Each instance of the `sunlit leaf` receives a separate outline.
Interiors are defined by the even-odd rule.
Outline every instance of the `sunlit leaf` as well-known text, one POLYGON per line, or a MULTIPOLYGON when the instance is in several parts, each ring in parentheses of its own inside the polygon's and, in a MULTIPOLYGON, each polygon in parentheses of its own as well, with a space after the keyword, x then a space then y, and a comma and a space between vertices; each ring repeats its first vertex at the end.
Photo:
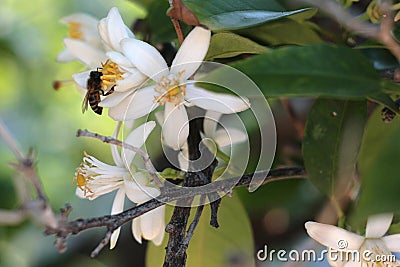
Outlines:
POLYGON ((201 1, 189 0, 184 0, 185 5, 195 14, 201 23, 207 26, 212 30, 217 30, 238 29, 258 25, 266 22, 275 20, 286 17, 303 12, 310 10, 308 8, 291 11, 284 11, 280 5, 275 1, 269 1, 255 0, 249 1, 233 0, 229 1, 219 0, 205 0, 201 1))
MULTIPOLYGON (((254 266, 254 248, 252 232, 248 216, 237 196, 231 198, 227 197, 223 198, 219 212, 219 222, 220 226, 217 230, 209 225, 210 217, 210 209, 208 204, 204 209, 202 216, 187 250, 187 266, 193 267, 216 266, 229 266, 234 259, 238 260, 246 266, 254 266)), ((167 245, 168 235, 166 235, 163 242, 159 247, 149 244, 146 254, 146 266, 150 267, 155 266, 162 266, 165 255, 165 248, 167 245)), ((169 219, 173 211, 170 206, 167 213, 169 219)), ((191 221, 195 212, 194 208, 189 222, 191 221)))
POLYGON ((356 164, 367 116, 366 101, 332 100, 318 99, 315 103, 308 117, 303 144, 304 163, 310 180, 317 188, 328 196, 337 201, 345 195, 352 182, 352 178, 355 173, 356 164))
POLYGON ((210 46, 208 52, 206 56, 206 60, 211 60, 217 58, 227 58, 236 56, 242 54, 246 53, 251 54, 258 54, 267 51, 267 48, 256 43, 246 38, 236 34, 232 33, 217 33, 212 36, 210 46))

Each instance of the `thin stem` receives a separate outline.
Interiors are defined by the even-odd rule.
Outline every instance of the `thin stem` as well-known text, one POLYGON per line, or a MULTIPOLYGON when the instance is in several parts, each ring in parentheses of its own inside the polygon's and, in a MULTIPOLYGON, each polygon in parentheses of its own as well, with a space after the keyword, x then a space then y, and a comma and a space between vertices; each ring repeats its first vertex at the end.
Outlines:
POLYGON ((112 234, 112 231, 108 231, 106 235, 103 239, 98 245, 92 252, 90 256, 92 257, 90 258, 95 258, 100 252, 109 242, 111 238, 112 234))
POLYGON ((9 132, 2 120, 0 118, 0 135, 1 137, 9 147, 10 149, 14 154, 18 160, 19 161, 20 161, 26 158, 25 157, 16 141, 14 139, 9 132))
POLYGON ((174 27, 180 44, 182 44, 184 40, 184 36, 179 20, 176 19, 171 17, 171 20, 174 27))
POLYGON ((368 38, 374 38, 386 46, 396 58, 400 62, 400 46, 393 37, 391 32, 394 26, 390 3, 387 1, 383 1, 379 7, 383 14, 380 27, 367 22, 363 22, 354 17, 349 11, 343 8, 340 4, 333 0, 302 0, 300 1, 319 8, 322 11, 330 15, 349 30, 355 33, 368 38))
POLYGON ((194 231, 198 224, 202 213, 203 212, 205 199, 206 198, 203 194, 200 198, 200 206, 198 206, 196 213, 193 220, 188 228, 186 236, 179 251, 178 252, 179 254, 183 254, 186 250, 194 233, 194 231))

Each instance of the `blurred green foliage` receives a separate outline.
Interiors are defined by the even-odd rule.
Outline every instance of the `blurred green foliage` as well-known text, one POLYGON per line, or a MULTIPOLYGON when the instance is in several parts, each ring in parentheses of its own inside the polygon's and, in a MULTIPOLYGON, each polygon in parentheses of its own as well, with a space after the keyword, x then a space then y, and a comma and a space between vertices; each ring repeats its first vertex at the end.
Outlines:
MULTIPOLYGON (((118 0, 113 2, 102 0, 81 1, 77 0, 60 1, 40 0, 36 1, 18 0, 2 0, 0 11, 0 63, 2 67, 0 74, 0 117, 26 153, 31 146, 37 151, 37 165, 42 182, 54 209, 58 210, 66 203, 71 203, 74 208, 70 218, 85 217, 108 214, 111 208, 111 195, 92 202, 79 199, 74 195, 76 186, 72 182, 75 169, 81 162, 84 150, 106 161, 111 162, 109 147, 96 140, 80 139, 75 137, 76 130, 80 128, 111 135, 116 123, 106 116, 99 117, 90 111, 81 115, 81 101, 83 97, 73 85, 65 86, 56 91, 52 87, 53 80, 71 80, 71 74, 84 70, 84 66, 77 62, 62 64, 56 62, 56 56, 63 48, 62 40, 68 33, 67 27, 57 22, 64 16, 77 12, 86 12, 98 18, 104 17, 112 6, 118 6, 128 25, 140 17, 144 17, 146 13, 142 8, 126 1, 118 0)), ((88 257, 90 250, 103 234, 104 230, 93 231, 71 240, 67 254, 59 254, 53 245, 54 237, 47 237, 42 234, 43 228, 28 222, 16 227, 0 227, 0 266, 97 266, 124 265, 124 260, 118 259, 118 255, 123 255, 123 251, 110 253, 106 252, 96 260, 92 260, 88 257), (89 245, 85 245, 90 238, 89 245)), ((8 163, 14 161, 14 157, 4 142, 0 140, 0 209, 16 208, 17 204, 12 181, 14 173, 8 163)), ((127 249, 143 250, 127 235, 130 241, 127 249)))
MULTIPOLYGON (((37 151, 37 165, 45 190, 55 211, 69 201, 74 209, 69 219, 109 214, 113 195, 104 196, 93 202, 76 198, 72 180, 76 167, 81 163, 83 150, 106 162, 112 162, 108 146, 97 141, 75 137, 76 130, 80 128, 110 136, 116 124, 106 115, 100 117, 91 112, 81 114, 82 95, 72 85, 63 87, 56 91, 51 87, 54 80, 68 80, 73 73, 85 70, 79 62, 64 64, 57 63, 55 58, 63 48, 62 40, 69 30, 58 22, 61 17, 77 12, 86 12, 98 18, 104 17, 112 6, 118 7, 127 25, 133 25, 136 19, 148 16, 144 29, 137 36, 153 44, 169 45, 175 53, 176 35, 165 13, 168 6, 168 1, 147 0, 137 1, 74 0, 62 1, 38 0, 33 2, 25 0, 2 0, 0 12, 0 63, 3 67, 0 73, 0 116, 26 153, 31 146, 37 151)), ((214 35, 209 53, 210 57, 225 62, 239 61, 231 64, 250 76, 258 85, 266 96, 280 97, 321 96, 343 100, 368 98, 396 109, 389 93, 399 93, 399 88, 392 83, 383 82, 377 71, 398 66, 392 56, 380 46, 367 43, 359 47, 362 52, 343 46, 342 34, 331 39, 340 41, 335 45, 318 44, 326 39, 327 29, 321 30, 315 21, 308 21, 315 15, 316 9, 303 9, 283 14, 284 18, 278 19, 269 13, 250 24, 235 20, 236 9, 245 10, 247 15, 257 11, 285 11, 279 1, 252 1, 252 11, 244 1, 232 1, 233 5, 227 6, 225 0, 207 2, 203 5, 193 1, 185 0, 203 22, 218 29, 241 29, 231 33, 224 32, 214 35), (214 21, 215 17, 227 18, 225 26, 223 20, 214 21), (263 53, 250 58, 249 54, 263 53)), ((272 182, 250 194, 244 189, 235 190, 243 202, 244 209, 239 205, 230 206, 228 197, 222 201, 221 214, 241 211, 238 220, 231 218, 232 224, 222 230, 237 229, 237 223, 245 219, 245 249, 252 249, 250 228, 244 210, 249 214, 253 227, 255 249, 261 248, 267 241, 270 248, 295 246, 304 239, 303 221, 312 220, 328 200, 317 189, 323 191, 337 178, 339 171, 333 170, 328 182, 324 181, 325 176, 319 174, 318 163, 328 167, 332 159, 347 159, 333 148, 327 150, 331 144, 326 137, 319 144, 314 141, 307 144, 307 134, 305 145, 311 145, 312 152, 303 154, 312 179, 272 182), (325 153, 337 153, 325 157, 325 153)), ((96 260, 89 259, 89 253, 104 235, 104 229, 88 231, 69 239, 67 254, 59 254, 53 245, 54 237, 45 237, 40 226, 27 222, 15 227, 0 227, 0 267, 17 266, 115 266, 143 266, 145 245, 139 245, 133 240, 129 227, 123 227, 117 247, 112 251, 105 249, 96 260)), ((363 181, 360 201, 354 206, 357 224, 362 224, 368 213, 395 210, 399 191, 398 172, 395 161, 398 157, 398 118, 388 126, 383 126, 377 111, 369 120, 360 155, 360 171, 363 181)), ((275 115, 278 133, 278 149, 273 167, 304 164, 301 152, 301 143, 287 113, 278 100, 269 100, 275 115)), ((14 158, 4 142, 0 141, 0 209, 11 209, 17 207, 13 184, 14 171, 7 164, 14 158)), ((331 122, 326 117, 335 108, 320 101, 309 115, 309 125, 315 120, 322 124, 331 122)), ((251 148, 260 147, 259 134, 251 115, 245 112, 241 115, 249 131, 251 148)), ((351 143, 351 138, 342 141, 340 131, 336 136, 333 130, 340 127, 358 111, 350 110, 343 120, 334 124, 328 134, 334 141, 351 143)), ((292 103, 300 104, 297 114, 304 125, 312 100, 306 103, 301 99, 294 99, 292 103)), ((149 144, 159 144, 160 133, 158 128, 150 137, 149 144)), ((248 164, 248 169, 254 168, 258 156, 256 151, 248 164)), ((347 162, 352 176, 357 156, 347 162)), ((150 252, 161 255, 165 249, 161 247, 151 247, 150 252)), ((158 157, 160 146, 154 146, 150 156, 158 157)), ((215 231, 203 223, 200 230, 215 231)), ((360 116, 360 125, 364 125, 365 116, 360 116)), ((185 33, 191 28, 184 25, 185 33)))

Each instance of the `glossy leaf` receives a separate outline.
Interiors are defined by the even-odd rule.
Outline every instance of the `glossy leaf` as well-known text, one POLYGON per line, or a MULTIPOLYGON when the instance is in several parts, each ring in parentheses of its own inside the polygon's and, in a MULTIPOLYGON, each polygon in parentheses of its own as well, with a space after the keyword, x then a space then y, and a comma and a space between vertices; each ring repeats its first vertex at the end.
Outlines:
POLYGON ((303 143, 303 152, 305 165, 310 181, 322 192, 333 199, 338 200, 345 195, 355 173, 356 164, 367 116, 367 108, 366 101, 332 100, 318 99, 315 103, 310 113, 307 121, 303 143))
POLYGON ((369 214, 394 211, 399 210, 400 196, 400 181, 399 177, 400 171, 400 166, 399 162, 400 156, 400 144, 399 140, 400 134, 400 117, 395 118, 391 123, 383 123, 381 118, 380 109, 377 109, 370 118, 368 122, 364 139, 362 145, 359 162, 359 170, 362 183, 361 185, 360 198, 355 208, 355 212, 352 221, 359 222, 366 218, 369 214))
POLYGON ((380 70, 391 69, 398 68, 399 64, 396 59, 388 50, 383 47, 382 48, 374 47, 364 47, 366 48, 361 48, 360 51, 364 53, 373 63, 375 69, 380 70))
POLYGON ((285 18, 280 20, 258 26, 240 30, 239 29, 238 33, 258 42, 274 46, 278 45, 289 44, 294 44, 299 45, 321 43, 322 41, 318 34, 315 32, 316 25, 310 22, 306 21, 299 21, 285 18))
POLYGON ((219 0, 205 0, 201 1, 191 0, 184 0, 185 5, 194 13, 201 23, 207 26, 212 30, 216 30, 239 29, 253 26, 286 17, 303 12, 308 11, 308 8, 291 11, 284 11, 282 7, 275 1, 269 1, 255 0, 249 1, 233 0, 229 1, 219 0))
MULTIPOLYGON (((220 226, 217 230, 209 225, 210 217, 210 208, 208 204, 204 209, 203 213, 187 250, 187 266, 195 267, 212 266, 229 266, 231 259, 240 259, 241 264, 243 262, 244 266, 254 266, 254 248, 252 232, 248 216, 238 197, 235 196, 231 198, 223 197, 219 212, 219 220, 220 226)), ((155 266, 162 266, 165 255, 165 249, 168 239, 167 234, 162 244, 157 247, 149 243, 146 254, 146 266, 150 267, 155 266)), ((172 209, 169 205, 167 209, 169 219, 172 213, 172 209)), ((193 208, 191 213, 194 214, 197 209, 193 208)), ((189 220, 191 223, 193 215, 189 220)))
MULTIPOLYGON (((377 95, 383 92, 400 93, 400 87, 390 82, 382 80, 368 59, 359 51, 348 48, 322 44, 299 47, 295 46, 276 49, 269 52, 240 61, 234 62, 231 66, 241 71, 254 81, 266 97, 285 97, 320 96, 340 98, 360 98, 377 95)), ((218 83, 219 77, 224 76, 226 78, 225 69, 218 69, 206 75, 205 80, 218 83)), ((202 87, 221 92, 221 88, 216 86, 203 84, 202 87)))
POLYGON ((267 51, 267 48, 258 44, 257 43, 239 35, 232 33, 217 33, 212 36, 209 49, 205 59, 210 60, 217 58, 227 58, 236 56, 242 54, 246 53, 251 54, 258 54, 267 51))

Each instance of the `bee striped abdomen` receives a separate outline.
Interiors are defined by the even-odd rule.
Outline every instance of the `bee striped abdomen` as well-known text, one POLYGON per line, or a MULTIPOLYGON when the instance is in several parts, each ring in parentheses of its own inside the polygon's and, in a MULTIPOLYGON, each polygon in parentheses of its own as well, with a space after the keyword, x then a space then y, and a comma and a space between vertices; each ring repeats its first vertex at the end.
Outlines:
POLYGON ((97 105, 99 104, 101 100, 100 96, 100 92, 98 91, 95 92, 89 95, 89 99, 88 99, 91 109, 97 114, 101 115, 102 113, 103 108, 97 105))

